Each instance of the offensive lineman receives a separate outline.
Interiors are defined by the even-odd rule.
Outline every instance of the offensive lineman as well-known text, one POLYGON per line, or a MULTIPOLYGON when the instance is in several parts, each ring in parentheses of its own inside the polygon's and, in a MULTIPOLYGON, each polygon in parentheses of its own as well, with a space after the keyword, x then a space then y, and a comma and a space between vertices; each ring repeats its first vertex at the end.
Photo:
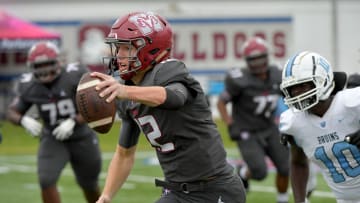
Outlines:
POLYGON ((166 180, 156 180, 155 185, 165 188, 164 193, 156 203, 214 202, 235 203, 245 203, 245 192, 241 180, 234 172, 232 166, 227 163, 225 150, 220 135, 214 122, 204 94, 199 84, 189 73, 184 63, 173 59, 169 59, 173 42, 173 34, 169 23, 162 17, 151 12, 134 12, 119 18, 114 24, 106 40, 112 51, 111 67, 119 73, 125 84, 121 84, 111 76, 96 72, 91 75, 105 80, 97 85, 100 96, 106 98, 108 102, 118 99, 122 121, 119 143, 113 158, 110 164, 103 192, 97 203, 109 203, 126 180, 133 166, 136 147, 141 130, 156 150, 158 158, 166 180))
POLYGON ((24 127, 32 136, 41 138, 37 158, 38 178, 41 189, 42 199, 44 203, 61 203, 60 196, 56 185, 62 171, 67 163, 70 162, 75 174, 77 182, 80 186, 88 203, 93 203, 98 199, 100 192, 98 184, 98 180, 101 168, 101 156, 98 143, 98 139, 93 130, 89 128, 77 110, 75 101, 76 89, 81 76, 88 70, 76 64, 69 64, 64 68, 59 56, 59 50, 57 46, 50 42, 39 42, 32 47, 29 51, 27 60, 32 72, 23 74, 19 81, 16 91, 17 95, 9 107, 7 115, 9 120, 15 124, 24 127), (43 122, 40 122, 26 114, 32 105, 35 105, 43 122))
POLYGON ((245 58, 247 67, 245 68, 234 68, 229 71, 225 78, 225 90, 219 97, 217 104, 218 109, 222 119, 228 127, 230 138, 237 143, 237 144, 245 163, 238 166, 238 171, 245 184, 245 187, 249 190, 248 180, 252 179, 257 180, 262 180, 266 178, 268 169, 265 159, 266 155, 272 160, 277 170, 276 180, 277 196, 277 202, 281 203, 288 202, 288 194, 287 194, 289 170, 289 153, 287 148, 281 145, 279 141, 280 135, 277 124, 275 122, 275 112, 281 92, 279 87, 281 80, 281 72, 277 67, 269 65, 268 58, 268 50, 264 40, 258 37, 254 37, 245 42, 243 49, 243 54, 245 58), (232 111, 230 115, 228 112, 226 106, 230 101, 232 105, 232 111))
POLYGON ((295 203, 306 202, 306 186, 309 170, 308 159, 319 166, 324 178, 336 197, 338 203, 360 203, 360 151, 355 145, 360 146, 360 103, 360 87, 342 90, 346 81, 346 75, 342 86, 336 83, 333 71, 331 65, 325 58, 318 54, 313 52, 304 51, 290 57, 283 70, 281 89, 285 95, 285 102, 290 108, 281 115, 280 120, 280 130, 283 134, 282 141, 288 141, 291 145, 291 180, 295 203), (346 143, 344 140, 347 135, 351 135, 346 143))

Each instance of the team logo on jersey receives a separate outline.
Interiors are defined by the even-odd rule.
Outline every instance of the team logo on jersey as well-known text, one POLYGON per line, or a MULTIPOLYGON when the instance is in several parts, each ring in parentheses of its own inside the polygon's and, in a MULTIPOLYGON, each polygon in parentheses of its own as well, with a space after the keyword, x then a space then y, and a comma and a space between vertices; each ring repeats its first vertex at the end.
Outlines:
POLYGON ((326 125, 326 121, 322 121, 320 124, 320 125, 323 129, 326 125))
POLYGON ((342 118, 337 120, 339 121, 337 122, 341 123, 345 118, 342 118))

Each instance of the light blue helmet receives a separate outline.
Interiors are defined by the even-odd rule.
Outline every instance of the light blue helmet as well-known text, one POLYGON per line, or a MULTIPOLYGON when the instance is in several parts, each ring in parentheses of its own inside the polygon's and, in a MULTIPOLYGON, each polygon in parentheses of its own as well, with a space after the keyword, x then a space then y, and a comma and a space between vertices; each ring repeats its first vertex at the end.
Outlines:
POLYGON ((334 78, 332 68, 329 62, 325 58, 318 54, 313 52, 306 51, 296 54, 289 58, 287 62, 284 67, 282 74, 282 82, 280 87, 285 96, 284 100, 287 105, 292 108, 302 111, 304 111, 314 106, 320 101, 328 99, 334 88, 334 78), (314 88, 300 95, 296 96, 291 96, 289 91, 289 87, 300 84, 310 82, 314 83, 314 88))

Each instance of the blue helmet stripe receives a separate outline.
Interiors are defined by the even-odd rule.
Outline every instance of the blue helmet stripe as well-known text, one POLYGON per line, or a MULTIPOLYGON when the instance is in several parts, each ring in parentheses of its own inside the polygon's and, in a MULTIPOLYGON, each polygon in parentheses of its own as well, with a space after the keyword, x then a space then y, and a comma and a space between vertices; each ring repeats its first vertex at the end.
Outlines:
POLYGON ((285 75, 286 77, 291 76, 292 72, 292 67, 296 58, 299 54, 300 53, 293 55, 289 60, 286 67, 286 73, 285 75))
POLYGON ((320 57, 319 62, 320 65, 324 68, 326 72, 329 72, 330 68, 330 65, 327 61, 320 57))

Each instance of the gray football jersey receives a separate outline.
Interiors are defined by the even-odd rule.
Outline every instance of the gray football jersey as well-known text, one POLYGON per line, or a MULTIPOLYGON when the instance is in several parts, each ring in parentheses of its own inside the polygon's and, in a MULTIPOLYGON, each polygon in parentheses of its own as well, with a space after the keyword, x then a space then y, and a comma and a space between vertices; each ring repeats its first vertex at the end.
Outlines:
POLYGON ((232 103, 232 115, 234 122, 234 126, 238 131, 247 130, 258 130, 265 129, 274 124, 274 113, 278 100, 281 95, 281 92, 279 87, 281 82, 281 72, 277 67, 271 66, 269 68, 269 78, 264 81, 257 78, 246 68, 240 69, 231 69, 227 74, 225 80, 225 85, 226 91, 229 95, 232 103))
MULTIPOLYGON (((76 105, 76 91, 78 83, 83 74, 88 71, 85 67, 80 66, 76 63, 72 63, 67 65, 56 79, 49 85, 45 85, 41 83, 34 78, 32 73, 23 74, 19 79, 15 91, 17 95, 15 101, 15 108, 22 114, 26 113, 32 105, 35 105, 40 116, 43 121, 44 125, 43 135, 50 135, 53 129, 62 121, 70 117, 75 117, 78 111, 76 105)), ((77 123, 74 130, 74 135, 69 138, 73 139, 80 136, 84 136, 93 131, 85 124, 78 125, 77 123)))
MULTIPOLYGON (((147 138, 150 143, 156 150, 158 158, 164 173, 165 178, 169 181, 178 182, 188 182, 200 180, 217 175, 226 175, 231 174, 233 169, 226 161, 226 153, 220 136, 216 126, 212 119, 212 115, 203 91, 200 85, 189 73, 186 67, 182 62, 175 60, 167 60, 157 65, 151 70, 147 72, 140 86, 166 86, 172 83, 182 83, 189 91, 191 96, 184 106, 175 110, 171 110, 158 107, 150 107, 136 102, 123 100, 119 101, 119 106, 120 116, 128 122, 135 122, 147 138)), ((130 146, 136 144, 133 136, 139 135, 129 133, 120 135, 119 144, 123 146, 130 146)))

